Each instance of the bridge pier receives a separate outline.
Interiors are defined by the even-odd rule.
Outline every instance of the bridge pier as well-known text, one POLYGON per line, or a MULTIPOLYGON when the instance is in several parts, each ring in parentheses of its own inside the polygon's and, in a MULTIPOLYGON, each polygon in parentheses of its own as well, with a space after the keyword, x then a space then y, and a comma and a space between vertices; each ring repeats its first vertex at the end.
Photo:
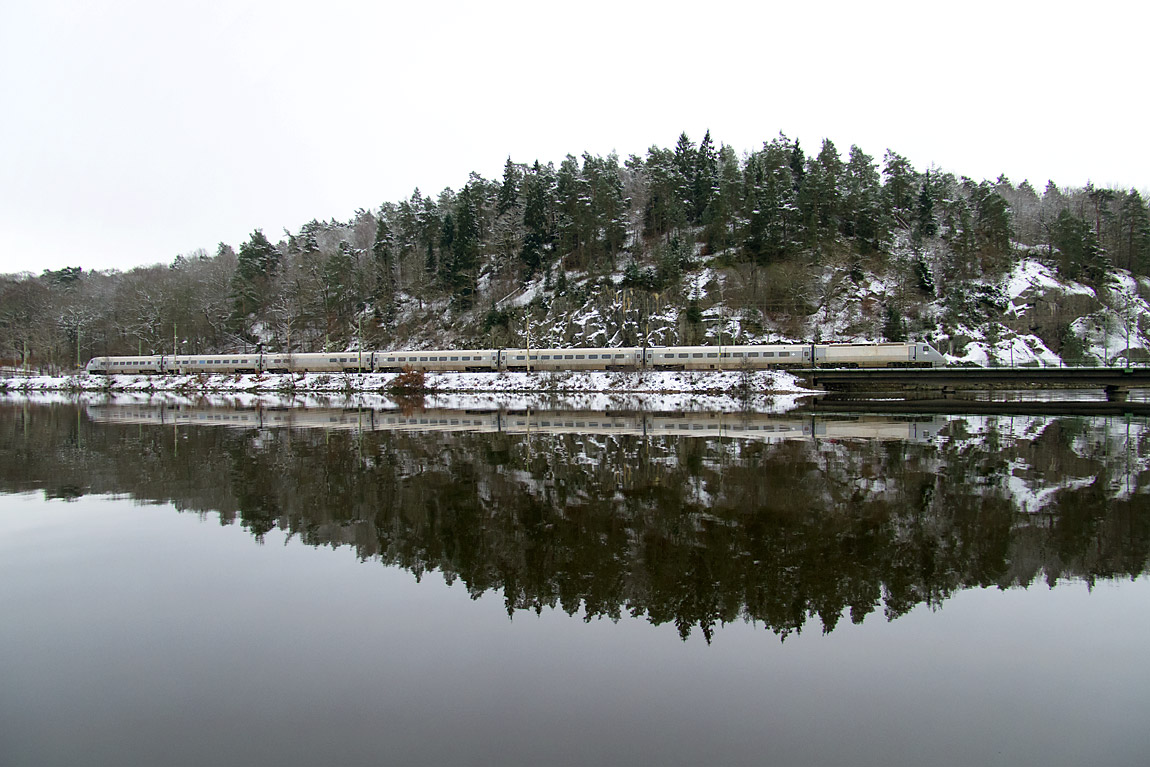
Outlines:
POLYGON ((1129 395, 1129 387, 1118 385, 1108 385, 1104 387, 1108 402, 1126 402, 1129 395))

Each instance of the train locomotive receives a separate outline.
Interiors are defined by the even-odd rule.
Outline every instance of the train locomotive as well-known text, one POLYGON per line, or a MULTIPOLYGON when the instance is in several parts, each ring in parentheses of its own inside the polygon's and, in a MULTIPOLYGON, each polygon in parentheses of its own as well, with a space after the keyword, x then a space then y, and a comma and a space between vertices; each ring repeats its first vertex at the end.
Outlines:
POLYGON ((104 356, 91 358, 85 372, 94 375, 138 374, 355 373, 416 371, 430 372, 574 371, 683 370, 687 371, 806 368, 939 367, 946 365, 945 357, 927 343, 837 343, 598 348, 360 351, 302 353, 228 353, 201 355, 104 356))

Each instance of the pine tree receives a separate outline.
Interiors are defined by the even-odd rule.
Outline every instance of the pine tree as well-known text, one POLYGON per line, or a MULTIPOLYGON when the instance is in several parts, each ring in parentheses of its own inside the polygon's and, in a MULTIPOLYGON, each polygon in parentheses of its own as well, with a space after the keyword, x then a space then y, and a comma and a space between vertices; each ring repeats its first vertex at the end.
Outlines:
POLYGON ((886 211, 905 228, 910 228, 915 210, 914 188, 918 185, 918 175, 906 158, 889 149, 884 156, 883 174, 885 181, 883 188, 883 196, 886 211))
POLYGON ((698 169, 698 154, 693 144, 684 131, 677 141, 673 156, 674 165, 682 181, 684 197, 682 201, 686 208, 687 215, 690 220, 694 220, 694 212, 697 202, 695 198, 695 182, 698 169))
POLYGON ((844 174, 843 213, 843 235, 854 238, 859 252, 864 255, 882 250, 889 234, 889 227, 883 211, 881 189, 879 175, 872 158, 856 146, 852 146, 844 174))
POLYGON ((512 161, 509 156, 505 164, 503 181, 498 195, 497 210, 500 215, 518 207, 519 199, 519 188, 521 175, 519 169, 512 161))
POLYGON ((380 213, 372 249, 373 265, 374 297, 382 304, 390 305, 393 301, 397 286, 395 248, 394 237, 387 220, 386 207, 380 213))
POLYGON ((241 245, 231 286, 234 306, 233 317, 237 319, 262 311, 270 298, 271 284, 280 262, 280 255, 261 230, 257 229, 251 235, 249 241, 241 245))
POLYGON ((648 197, 643 214, 643 231, 646 236, 661 236, 678 231, 688 223, 687 180, 680 169, 680 163, 671 151, 652 146, 649 150, 643 166, 647 179, 648 197))
POLYGON ((929 170, 925 176, 918 198, 915 220, 915 234, 919 240, 933 237, 937 234, 938 228, 934 213, 934 198, 931 187, 929 170))
POLYGON ((1150 215, 1147 210, 1147 206, 1138 191, 1132 189, 1122 197, 1120 209, 1120 223, 1121 235, 1120 250, 1124 257, 1122 261, 1128 269, 1137 274, 1146 274, 1150 267, 1150 215))
POLYGON ((1059 214, 1053 228, 1053 244, 1057 251, 1057 264, 1060 274, 1067 279, 1074 280, 1083 279, 1093 283, 1099 283, 1104 279, 1108 262, 1102 254, 1092 226, 1065 208, 1059 214))
POLYGON ((717 191, 718 178, 718 155, 713 145, 709 130, 708 129, 695 154, 695 166, 691 180, 692 186, 692 222, 697 224, 703 221, 705 212, 710 205, 717 191))
POLYGON ((885 316, 882 333, 885 339, 890 342, 901 342, 906 340, 906 330, 904 321, 900 312, 892 305, 888 305, 885 312, 885 316))
POLYGON ((968 180, 965 185, 971 200, 973 211, 973 229, 976 247, 981 257, 984 269, 997 270, 1006 267, 1005 257, 1009 254, 1012 235, 1009 208, 1004 198, 996 191, 994 186, 985 181, 975 185, 968 180))
POLYGON ((523 270, 523 280, 529 280, 543 265, 545 250, 550 243, 551 237, 548 225, 549 219, 549 193, 548 178, 537 160, 531 172, 525 179, 524 208, 523 223, 525 230, 522 248, 519 255, 523 270))
POLYGON ((742 207, 742 182, 739 161, 733 149, 726 145, 722 145, 718 154, 718 171, 715 183, 716 189, 703 215, 704 230, 703 235, 706 245, 710 252, 716 252, 727 248, 734 244, 736 219, 742 207))

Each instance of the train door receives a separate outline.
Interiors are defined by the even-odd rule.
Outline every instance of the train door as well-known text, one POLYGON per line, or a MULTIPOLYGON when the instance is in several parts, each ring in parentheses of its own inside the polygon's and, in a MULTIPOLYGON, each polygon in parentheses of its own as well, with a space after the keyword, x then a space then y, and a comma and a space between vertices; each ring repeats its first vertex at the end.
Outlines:
POLYGON ((908 360, 911 364, 918 362, 918 345, 913 343, 908 345, 908 360))

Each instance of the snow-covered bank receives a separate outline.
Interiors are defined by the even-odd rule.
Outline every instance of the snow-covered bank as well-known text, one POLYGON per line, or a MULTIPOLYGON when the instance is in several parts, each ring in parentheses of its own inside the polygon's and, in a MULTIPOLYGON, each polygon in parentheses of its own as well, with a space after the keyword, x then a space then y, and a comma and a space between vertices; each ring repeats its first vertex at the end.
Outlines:
MULTIPOLYGON (((816 393, 801 387, 793 375, 781 371, 723 372, 427 373, 427 392, 422 398, 424 406, 456 409, 531 408, 686 410, 715 411, 752 410, 778 413, 790 409, 799 398, 816 393)), ((0 398, 92 398, 140 401, 156 397, 215 398, 231 400, 286 399, 297 405, 324 405, 336 400, 357 406, 395 407, 395 399, 386 393, 395 373, 343 375, 309 374, 285 375, 137 376, 46 376, 0 379, 0 398)))

